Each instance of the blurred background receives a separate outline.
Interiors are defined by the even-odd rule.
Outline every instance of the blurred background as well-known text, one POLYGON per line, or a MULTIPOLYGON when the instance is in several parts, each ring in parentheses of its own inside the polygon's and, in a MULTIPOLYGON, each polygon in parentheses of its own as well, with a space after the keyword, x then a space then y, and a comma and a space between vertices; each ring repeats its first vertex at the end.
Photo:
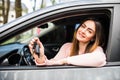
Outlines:
POLYGON ((43 8, 57 4, 70 1, 76 1, 74 0, 0 0, 0 26, 2 26, 4 24, 16 19, 17 18, 21 16, 25 15, 29 13, 37 10, 43 8))
MULTIPOLYGON (((36 10, 50 6, 51 6, 62 3, 72 1, 76 1, 74 0, 0 0, 0 26, 4 25, 4 24, 12 21, 19 17, 26 15, 29 13, 36 11, 36 10)), ((15 37, 12 38, 4 42, 3 44, 6 44, 16 42, 20 42, 25 43, 29 41, 29 40, 35 36, 41 35, 40 34, 39 32, 43 30, 44 29, 39 28, 35 27, 37 28, 30 29, 30 30, 15 36, 15 37)))

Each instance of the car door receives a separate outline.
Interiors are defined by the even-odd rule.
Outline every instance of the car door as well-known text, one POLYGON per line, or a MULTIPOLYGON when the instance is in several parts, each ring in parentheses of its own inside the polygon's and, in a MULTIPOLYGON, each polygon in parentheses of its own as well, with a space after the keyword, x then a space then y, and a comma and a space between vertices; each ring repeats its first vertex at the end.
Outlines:
MULTIPOLYGON (((104 35, 104 39, 105 43, 103 47, 107 58, 107 63, 105 66, 97 68, 93 67, 81 66, 66 65, 62 66, 46 66, 26 65, 10 64, 5 65, 6 63, 4 65, 0 65, 0 79, 3 80, 9 80, 7 79, 14 80, 22 80, 20 79, 27 80, 25 79, 33 80, 42 79, 46 80, 50 79, 55 80, 55 79, 64 80, 68 80, 73 79, 77 80, 81 79, 86 80, 98 80, 96 79, 105 80, 119 80, 120 78, 120 58, 119 51, 120 53, 119 46, 120 46, 119 42, 120 36, 119 38, 120 29, 117 27, 120 25, 119 20, 120 16, 119 11, 120 13, 119 7, 120 9, 120 2, 118 1, 119 3, 112 1, 114 2, 95 2, 89 3, 89 2, 80 4, 82 3, 80 1, 72 2, 64 4, 54 6, 39 10, 18 19, 1 27, 0 28, 0 42, 3 43, 2 46, 7 43, 4 43, 3 42, 18 34, 22 34, 22 36, 26 34, 28 36, 31 31, 35 32, 34 35, 29 37, 25 38, 25 43, 18 43, 23 46, 17 48, 17 50, 14 49, 8 53, 6 53, 6 51, 2 52, 2 59, 3 63, 11 54, 16 53, 24 54, 28 53, 29 55, 29 50, 28 46, 29 42, 32 38, 37 36, 42 41, 44 46, 46 50, 46 54, 49 59, 55 56, 59 50, 62 45, 67 42, 71 42, 72 40, 73 35, 74 31, 84 18, 90 17, 94 17, 96 18, 102 23, 104 31, 102 32, 106 35, 104 35), (23 33, 27 31, 29 32, 25 33, 23 33)), ((17 41, 12 41, 13 43, 17 41)))

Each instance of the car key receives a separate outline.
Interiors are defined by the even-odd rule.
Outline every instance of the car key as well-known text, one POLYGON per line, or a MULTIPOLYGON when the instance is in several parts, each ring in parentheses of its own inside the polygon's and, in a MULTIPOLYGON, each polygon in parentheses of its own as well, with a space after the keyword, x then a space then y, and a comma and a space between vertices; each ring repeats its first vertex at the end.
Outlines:
POLYGON ((39 45, 35 42, 34 43, 33 49, 38 56, 39 58, 40 53, 40 49, 39 45))

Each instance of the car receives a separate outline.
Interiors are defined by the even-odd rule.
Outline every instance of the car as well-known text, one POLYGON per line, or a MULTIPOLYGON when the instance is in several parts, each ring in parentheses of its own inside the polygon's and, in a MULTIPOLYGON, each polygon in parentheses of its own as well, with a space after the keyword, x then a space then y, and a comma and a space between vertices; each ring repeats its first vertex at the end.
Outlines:
POLYGON ((119 29, 120 23, 119 21, 120 17, 120 1, 118 0, 87 0, 83 1, 79 0, 77 1, 72 1, 64 3, 56 4, 57 5, 47 7, 28 14, 17 19, 2 26, 0 26, 0 80, 36 80, 40 79, 45 80, 51 79, 52 80, 105 80, 120 80, 120 27, 119 29), (72 41, 73 33, 76 28, 81 22, 84 19, 88 17, 94 17, 100 21, 101 22, 103 27, 104 41, 105 44, 102 46, 104 50, 107 59, 107 63, 105 66, 101 67, 76 66, 71 65, 55 66, 36 66, 31 55, 30 51, 28 47, 29 41, 34 37, 39 37, 45 48, 45 54, 49 60, 50 59, 53 58, 57 53, 62 45, 67 42, 71 42, 72 41))

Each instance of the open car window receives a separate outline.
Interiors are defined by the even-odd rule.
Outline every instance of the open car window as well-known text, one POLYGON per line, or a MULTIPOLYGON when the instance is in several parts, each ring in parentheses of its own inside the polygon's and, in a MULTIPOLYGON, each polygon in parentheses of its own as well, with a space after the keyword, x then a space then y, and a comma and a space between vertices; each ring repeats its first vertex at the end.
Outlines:
POLYGON ((73 34, 78 25, 79 25, 84 18, 90 17, 94 17, 98 19, 102 24, 103 26, 103 30, 105 43, 102 47, 103 47, 105 53, 107 53, 107 47, 109 35, 109 30, 111 15, 111 9, 107 8, 105 9, 101 9, 102 8, 98 9, 93 9, 83 10, 71 11, 71 13, 66 12, 63 14, 57 14, 57 18, 55 15, 50 18, 50 20, 48 20, 41 25, 39 20, 37 20, 37 23, 33 22, 32 27, 34 27, 30 29, 26 31, 26 30, 18 35, 4 42, 0 48, 0 52, 2 52, 0 55, 1 55, 0 59, 0 63, 2 66, 7 65, 7 66, 12 65, 20 65, 18 66, 25 65, 35 65, 34 62, 33 60, 32 62, 33 57, 32 59, 28 46, 30 40, 35 37, 39 37, 40 40, 43 44, 45 48, 45 54, 49 60, 50 59, 53 58, 57 53, 62 45, 67 42, 71 42, 73 37, 73 34), (8 48, 7 49, 7 50, 4 49, 8 48))
MULTIPOLYGON (((83 1, 79 0, 75 1, 69 2, 47 7, 33 12, 22 17, 16 19, 16 20, 6 24, 2 26, 0 26, 0 80, 37 80, 41 79, 42 80, 46 80, 50 79, 54 80, 58 79, 59 80, 108 80, 120 80, 120 27, 120 20, 119 22, 120 16, 120 0, 82 0, 83 1), (39 66, 35 65, 33 58, 31 55, 30 51, 28 46, 29 42, 32 38, 37 36, 43 44, 45 50, 45 54, 49 60, 50 59, 53 58, 57 53, 63 44, 67 42, 71 42, 73 37, 73 34, 76 29, 81 23, 84 19, 88 18, 89 17, 93 17, 99 20, 103 26, 103 30, 104 38, 101 40, 105 42, 102 46, 104 50, 105 56, 106 54, 107 63, 105 66, 99 67, 79 66, 73 65, 69 65, 65 64, 65 65, 43 66, 39 66)), ((96 58, 92 58, 92 59, 97 60, 96 58)))

